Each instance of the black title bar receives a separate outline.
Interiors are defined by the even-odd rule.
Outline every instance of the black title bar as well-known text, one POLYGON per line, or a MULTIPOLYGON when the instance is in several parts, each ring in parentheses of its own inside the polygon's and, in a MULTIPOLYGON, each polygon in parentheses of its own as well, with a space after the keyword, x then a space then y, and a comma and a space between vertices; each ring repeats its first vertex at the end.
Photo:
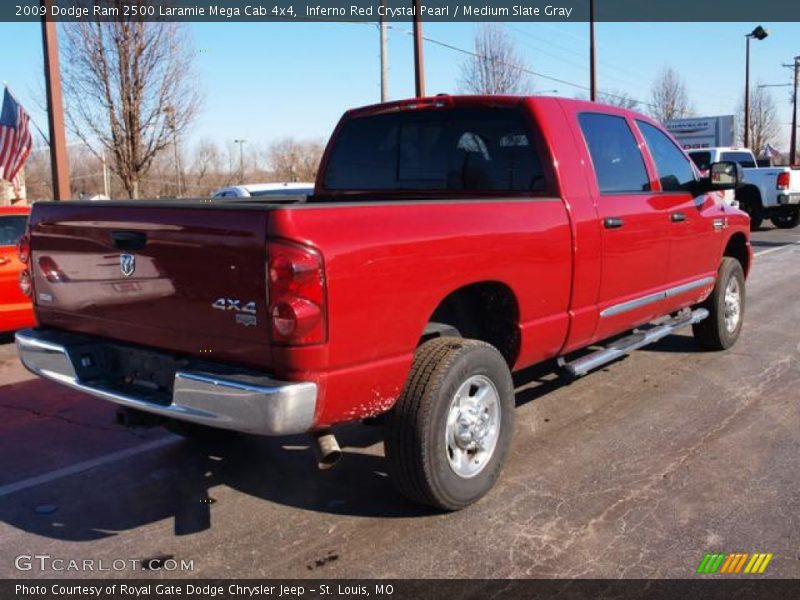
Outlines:
MULTIPOLYGON (((39 0, 1 0, 0 5, 0 21, 13 22, 36 21, 42 18, 59 21, 104 21, 122 19, 150 21, 243 22, 374 22, 383 16, 389 21, 408 21, 416 14, 413 0, 236 0, 53 0, 45 5, 39 0)), ((800 0, 595 0, 595 20, 607 22, 739 22, 800 21, 800 0)), ((490 21, 513 22, 584 22, 589 20, 589 0, 421 0, 419 15, 423 20, 439 22, 479 22, 490 21)))

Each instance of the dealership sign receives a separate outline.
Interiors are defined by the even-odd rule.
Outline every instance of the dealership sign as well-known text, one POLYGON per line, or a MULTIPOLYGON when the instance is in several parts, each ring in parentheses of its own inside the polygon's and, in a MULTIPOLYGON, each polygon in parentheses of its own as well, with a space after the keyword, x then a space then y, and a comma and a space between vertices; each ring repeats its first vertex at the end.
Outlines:
POLYGON ((686 149, 707 148, 711 147, 730 146, 734 144, 735 124, 734 115, 721 115, 723 116, 701 117, 669 120, 664 122, 665 127, 682 146, 686 149))

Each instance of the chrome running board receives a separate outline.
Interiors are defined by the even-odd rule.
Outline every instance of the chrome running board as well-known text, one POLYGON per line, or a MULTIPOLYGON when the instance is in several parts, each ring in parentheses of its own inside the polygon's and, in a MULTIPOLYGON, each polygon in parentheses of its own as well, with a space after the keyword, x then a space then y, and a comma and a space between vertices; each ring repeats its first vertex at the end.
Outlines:
POLYGON ((708 311, 702 307, 688 313, 680 314, 664 323, 643 331, 639 331, 621 339, 615 341, 608 346, 571 362, 565 362, 563 358, 559 360, 559 364, 571 377, 579 377, 642 347, 656 342, 682 328, 699 322, 708 317, 708 311))

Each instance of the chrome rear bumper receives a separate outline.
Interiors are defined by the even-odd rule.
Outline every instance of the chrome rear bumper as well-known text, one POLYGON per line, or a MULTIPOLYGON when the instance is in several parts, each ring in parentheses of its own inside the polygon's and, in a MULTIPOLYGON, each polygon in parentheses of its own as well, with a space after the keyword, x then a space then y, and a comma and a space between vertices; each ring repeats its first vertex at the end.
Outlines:
MULTIPOLYGON (((171 401, 165 403, 155 402, 145 393, 135 393, 135 387, 119 388, 101 377, 82 379, 78 374, 85 370, 80 361, 91 361, 92 343, 82 336, 44 330, 24 330, 16 333, 16 343, 21 361, 34 374, 119 405, 170 418, 221 428, 262 435, 287 435, 307 432, 312 426, 316 407, 317 385, 311 382, 281 382, 261 375, 229 373, 219 375, 203 369, 201 364, 197 369, 175 370, 171 401)), ((104 342, 94 341, 95 346, 102 347, 104 342)))

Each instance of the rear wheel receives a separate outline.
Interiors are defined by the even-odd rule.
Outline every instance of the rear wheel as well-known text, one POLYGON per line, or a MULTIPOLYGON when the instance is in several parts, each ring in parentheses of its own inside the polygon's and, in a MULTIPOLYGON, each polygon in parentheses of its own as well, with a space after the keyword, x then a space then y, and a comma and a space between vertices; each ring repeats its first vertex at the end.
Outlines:
POLYGON ((783 210, 772 215, 771 218, 772 223, 778 228, 785 229, 796 228, 800 222, 800 207, 791 207, 793 208, 783 210))
POLYGON ((764 218, 764 213, 759 193, 757 188, 747 187, 738 194, 736 199, 739 203, 741 209, 749 215, 750 219, 750 227, 751 231, 760 229, 764 218))
POLYGON ((717 283, 712 293, 706 301, 699 306, 709 311, 709 317, 692 326, 695 339, 700 346, 709 350, 725 350, 734 345, 740 334, 743 322, 746 298, 744 273, 741 265, 737 260, 730 257, 724 257, 718 272, 717 283))
POLYGON ((458 510, 475 502, 491 489, 499 476, 509 450, 514 424, 514 393, 510 370, 502 356, 495 348, 483 342, 456 338, 438 338, 423 344, 417 351, 410 376, 400 398, 388 417, 385 445, 389 469, 395 483, 401 492, 412 500, 446 510, 458 510))

